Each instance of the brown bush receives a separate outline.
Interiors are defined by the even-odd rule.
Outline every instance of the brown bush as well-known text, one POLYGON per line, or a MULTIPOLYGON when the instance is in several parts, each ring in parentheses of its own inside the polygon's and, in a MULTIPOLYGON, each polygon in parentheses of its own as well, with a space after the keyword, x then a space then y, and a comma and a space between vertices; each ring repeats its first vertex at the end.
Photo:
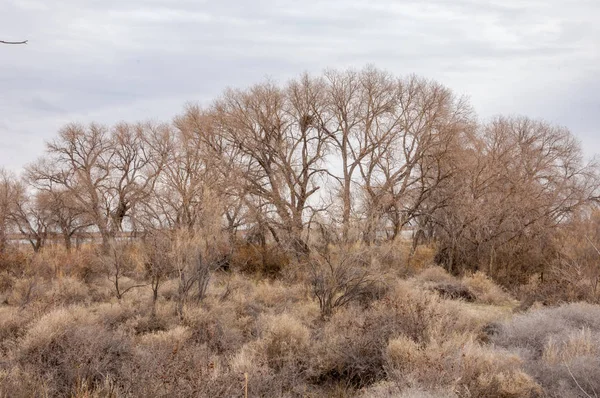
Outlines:
POLYGON ((400 336, 404 336, 417 344, 425 344, 446 339, 455 334, 466 333, 476 333, 486 321, 475 317, 472 313, 463 311, 460 306, 450 302, 443 302, 434 294, 415 289, 407 282, 400 282, 393 286, 383 299, 373 302, 365 312, 356 307, 349 307, 334 314, 329 322, 316 334, 317 344, 316 364, 312 370, 314 379, 319 383, 344 383, 355 388, 360 388, 382 380, 386 377, 386 368, 385 351, 390 339, 400 336))
POLYGON ((442 342, 433 341, 429 343, 419 344, 404 336, 390 340, 386 352, 386 367, 391 379, 399 385, 432 389, 450 388, 461 395, 493 397, 529 397, 538 396, 541 392, 539 386, 520 369, 520 359, 514 355, 484 347, 471 340, 469 336, 462 335, 453 337, 442 342))
POLYGON ((460 279, 451 275, 441 267, 436 266, 425 269, 414 277, 417 286, 437 292, 441 297, 449 299, 460 299, 470 302, 474 302, 485 304, 502 306, 507 305, 512 305, 516 302, 506 291, 491 280, 488 276, 481 272, 465 276, 460 279))
POLYGON ((0 256, 0 274, 4 273, 17 276, 23 275, 28 268, 32 258, 31 253, 16 246, 6 246, 0 256))
POLYGON ((470 290, 474 295, 477 301, 478 302, 486 304, 501 305, 506 305, 514 303, 514 299, 509 294, 503 290, 503 288, 494 283, 487 275, 479 271, 472 275, 466 276, 462 279, 462 284, 470 290))
POLYGON ((117 378, 123 364, 131 354, 131 342, 124 336, 92 324, 85 309, 78 307, 58 309, 43 316, 30 328, 22 340, 15 356, 16 363, 27 372, 35 375, 36 382, 46 384, 50 395, 59 396, 71 395, 83 381, 94 387, 102 385, 106 378, 117 378))
POLYGON ((439 266, 432 266, 426 268, 414 277, 417 281, 428 282, 439 284, 449 284, 458 283, 458 279, 450 274, 443 268, 439 266))
POLYGON ((382 283, 373 273, 368 270, 368 254, 364 252, 360 253, 340 253, 334 256, 314 256, 309 260, 311 269, 310 285, 314 296, 317 300, 324 318, 330 317, 337 308, 345 306, 350 303, 360 301, 367 302, 371 299, 377 299, 386 290, 381 287, 382 283))
POLYGON ((268 277, 277 277, 281 272, 290 262, 288 256, 279 248, 275 246, 267 245, 263 247, 248 243, 237 246, 229 262, 232 269, 245 273, 268 277))
POLYGON ((33 313, 29 311, 25 311, 15 307, 0 307, 0 352, 1 356, 7 355, 9 349, 16 343, 18 339, 24 336, 27 330, 27 327, 33 318, 33 313))
MULTIPOLYGON (((105 278, 84 282, 74 277, 11 276, 9 306, 0 307, 0 396, 87 396, 92 397, 137 395, 152 396, 242 396, 247 382, 249 396, 299 396, 432 397, 445 396, 534 397, 543 394, 570 397, 585 392, 593 396, 600 352, 600 317, 596 306, 580 304, 545 312, 531 312, 511 317, 512 299, 482 273, 456 279, 440 268, 429 267, 405 281, 388 273, 385 289, 373 289, 339 307, 325 320, 316 300, 312 300, 306 281, 255 280, 237 272, 219 272, 212 277, 201 302, 190 300, 184 303, 181 318, 177 313, 178 279, 164 280, 153 312, 151 289, 135 289, 118 301, 111 292, 111 282, 105 278), (433 290, 445 285, 467 287, 474 296, 474 302, 446 299, 433 290)), ((363 271, 371 261, 378 261, 374 250, 345 255, 358 260, 350 263, 363 271)), ((125 285, 134 282, 124 277, 125 285)))
POLYGON ((441 297, 448 299, 461 299, 466 301, 471 302, 475 301, 475 296, 473 292, 467 287, 461 284, 438 284, 433 287, 433 290, 440 294, 441 297))
POLYGON ((600 318, 600 306, 582 303, 572 303, 553 308, 547 308, 529 311, 501 324, 497 333, 492 337, 492 341, 497 345, 516 352, 524 359, 526 371, 536 379, 550 397, 568 397, 593 396, 594 391, 600 391, 600 318))
POLYGON ((261 338, 256 343, 256 349, 262 351, 268 366, 277 375, 282 391, 292 391, 306 384, 306 373, 311 364, 310 335, 309 329, 298 320, 287 314, 263 317, 261 338))

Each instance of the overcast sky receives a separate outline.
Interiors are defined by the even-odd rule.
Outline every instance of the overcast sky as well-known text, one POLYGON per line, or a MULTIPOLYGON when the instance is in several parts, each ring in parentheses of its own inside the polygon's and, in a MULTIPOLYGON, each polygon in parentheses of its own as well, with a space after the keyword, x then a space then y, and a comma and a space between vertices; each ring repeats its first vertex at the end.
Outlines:
POLYGON ((189 101, 209 102, 227 87, 246 87, 267 77, 282 82, 303 72, 319 73, 326 68, 363 67, 369 63, 398 75, 414 73, 437 80, 460 94, 468 95, 482 120, 497 114, 523 114, 567 126, 579 137, 588 156, 600 152, 600 0, 524 0, 344 1, 306 0, 301 1, 195 0, 3 0, 0 9, 0 40, 30 40, 27 46, 0 45, 0 165, 16 171, 42 154, 45 141, 53 138, 61 125, 72 121, 113 123, 122 120, 170 120, 189 101))

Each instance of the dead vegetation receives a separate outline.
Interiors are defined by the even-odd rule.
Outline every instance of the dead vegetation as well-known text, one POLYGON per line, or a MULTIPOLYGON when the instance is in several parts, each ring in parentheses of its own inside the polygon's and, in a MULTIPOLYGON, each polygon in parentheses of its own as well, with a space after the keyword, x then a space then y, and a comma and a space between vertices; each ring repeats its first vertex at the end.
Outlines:
MULTIPOLYGON (((117 298, 113 282, 98 271, 92 281, 63 273, 18 278, 0 292, 8 300, 0 309, 0 396, 162 396, 243 396, 247 387, 249 396, 472 397, 566 397, 593 396, 598 389, 597 359, 600 352, 600 309, 592 304, 571 304, 513 314, 518 302, 483 274, 455 278, 439 267, 428 267, 405 279, 389 274, 385 277, 385 287, 353 283, 369 279, 340 278, 336 284, 351 283, 345 290, 334 290, 345 304, 333 306, 326 317, 315 290, 314 270, 307 268, 305 277, 292 281, 261 279, 237 272, 212 272, 201 300, 180 301, 178 273, 166 274, 157 290, 145 283, 152 275, 136 273, 124 283, 144 285, 117 298), (468 290, 471 298, 448 296, 439 287, 468 290), (361 292, 341 297, 338 292, 361 292)), ((354 273, 369 270, 369 262, 384 263, 377 253, 362 249, 352 255, 346 251, 331 258, 354 273)), ((154 249, 141 246, 124 248, 130 257, 149 258, 140 251, 154 249)), ((75 266, 68 266, 73 275, 81 275, 75 266)), ((328 279, 341 276, 335 273, 328 273, 328 279)))
POLYGON ((280 86, 271 81, 242 90, 228 90, 205 108, 191 104, 169 123, 67 124, 47 146, 44 155, 19 177, 0 169, 0 397, 120 397, 143 396, 178 397, 595 397, 600 390, 600 306, 600 260, 599 165, 585 160, 578 142, 568 129, 523 117, 498 117, 480 124, 468 102, 437 82, 414 76, 399 78, 370 66, 361 70, 327 71, 321 76, 304 75, 280 86))

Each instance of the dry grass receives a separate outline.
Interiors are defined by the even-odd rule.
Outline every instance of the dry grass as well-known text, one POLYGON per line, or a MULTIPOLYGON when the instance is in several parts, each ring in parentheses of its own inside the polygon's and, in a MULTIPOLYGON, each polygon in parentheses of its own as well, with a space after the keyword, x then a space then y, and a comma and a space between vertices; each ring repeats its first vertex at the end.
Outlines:
MULTIPOLYGON (((592 396, 599 390, 600 307, 589 304, 575 304, 514 314, 515 301, 482 273, 458 278, 437 267, 426 266, 421 272, 394 272, 392 262, 405 257, 377 252, 366 257, 385 275, 386 288, 364 300, 350 301, 324 320, 317 300, 312 296, 308 278, 268 279, 237 272, 218 272, 212 276, 203 301, 187 300, 178 314, 178 279, 164 280, 154 305, 150 286, 134 289, 117 301, 111 282, 103 275, 81 277, 74 264, 69 272, 9 274, 2 294, 7 300, 0 308, 0 397, 57 396, 90 397, 153 396, 242 396, 247 377, 248 396, 317 397, 477 397, 592 396), (472 303, 440 295, 435 286, 461 286, 476 297, 472 303)), ((139 271, 131 264, 132 275, 123 279, 124 284, 141 283, 139 271)), ((132 249, 131 259, 141 256, 132 249)), ((79 255, 63 253, 65 259, 79 255)))
POLYGON ((423 387, 431 389, 449 388, 463 396, 507 397, 523 397, 536 396, 541 393, 541 389, 534 380, 521 369, 521 362, 518 356, 480 345, 467 335, 457 335, 442 342, 434 341, 427 344, 418 344, 404 336, 389 341, 386 353, 386 361, 390 378, 398 384, 416 388, 423 387))
POLYGON ((482 272, 479 271, 472 275, 463 278, 461 283, 473 292, 478 302, 486 304, 498 305, 498 306, 515 304, 515 300, 499 286, 492 281, 489 277, 482 272))
POLYGON ((516 316, 512 319, 503 323, 493 341, 497 345, 517 353, 525 362, 525 370, 539 381, 551 397, 580 397, 595 396, 600 390, 600 306, 582 303, 574 303, 558 307, 535 310, 516 316))

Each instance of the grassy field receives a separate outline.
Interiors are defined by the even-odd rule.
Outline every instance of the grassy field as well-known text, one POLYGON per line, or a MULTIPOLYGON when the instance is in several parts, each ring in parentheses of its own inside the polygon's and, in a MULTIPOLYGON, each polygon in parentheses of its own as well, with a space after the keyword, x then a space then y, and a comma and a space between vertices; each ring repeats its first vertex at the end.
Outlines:
POLYGON ((178 278, 166 279, 159 287, 155 304, 143 270, 134 263, 120 282, 123 288, 140 284, 116 299, 114 284, 91 249, 69 253, 49 249, 33 258, 25 258, 21 274, 5 271, 0 278, 0 392, 1 397, 151 397, 592 397, 600 390, 600 306, 580 302, 546 307, 537 302, 528 307, 480 273, 457 279, 431 263, 426 252, 410 267, 394 265, 398 258, 385 261, 373 259, 370 270, 374 282, 359 295, 325 316, 317 300, 310 270, 299 264, 290 265, 273 279, 235 269, 214 271, 203 299, 189 298, 178 312, 178 278))

